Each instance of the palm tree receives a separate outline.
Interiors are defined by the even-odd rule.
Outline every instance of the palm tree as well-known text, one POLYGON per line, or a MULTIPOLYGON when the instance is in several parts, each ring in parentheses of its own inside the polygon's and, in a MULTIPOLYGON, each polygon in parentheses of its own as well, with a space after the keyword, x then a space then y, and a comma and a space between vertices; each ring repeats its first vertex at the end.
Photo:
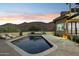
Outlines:
POLYGON ((69 9, 69 13, 71 17, 71 3, 66 3, 67 6, 68 4, 69 9))
POLYGON ((77 12, 77 7, 79 7, 79 3, 75 3, 76 7, 75 5, 74 11, 77 12))
MULTIPOLYGON (((74 11, 75 12, 77 12, 77 7, 79 7, 79 3, 73 3, 75 4, 74 11)), ((69 6, 70 17, 71 15, 71 11, 72 7, 71 9, 71 3, 67 3, 65 4, 69 6)))

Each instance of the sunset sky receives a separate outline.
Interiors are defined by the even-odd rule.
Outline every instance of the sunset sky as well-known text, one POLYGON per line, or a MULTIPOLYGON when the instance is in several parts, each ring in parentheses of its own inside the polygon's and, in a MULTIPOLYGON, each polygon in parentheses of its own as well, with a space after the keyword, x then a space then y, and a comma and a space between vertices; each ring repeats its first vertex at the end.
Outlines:
POLYGON ((65 11, 68 10, 68 6, 64 3, 11 3, 13 4, 9 3, 7 3, 1 4, 0 2, 0 25, 7 23, 19 24, 25 22, 43 22, 47 23, 50 22, 55 18, 59 16, 61 11, 65 11))

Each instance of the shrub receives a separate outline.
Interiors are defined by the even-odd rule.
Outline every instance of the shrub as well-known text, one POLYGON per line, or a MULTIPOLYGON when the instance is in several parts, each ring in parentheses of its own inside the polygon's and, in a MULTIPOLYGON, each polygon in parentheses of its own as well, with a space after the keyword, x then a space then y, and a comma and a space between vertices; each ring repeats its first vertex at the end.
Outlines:
POLYGON ((0 32, 19 32, 20 31, 17 27, 9 26, 5 26, 7 27, 2 27, 0 28, 0 32))

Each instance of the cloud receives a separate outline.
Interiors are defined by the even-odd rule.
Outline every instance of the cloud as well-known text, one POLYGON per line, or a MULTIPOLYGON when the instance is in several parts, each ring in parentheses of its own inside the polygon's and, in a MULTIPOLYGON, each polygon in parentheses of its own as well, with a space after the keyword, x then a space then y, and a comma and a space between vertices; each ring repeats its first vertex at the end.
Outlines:
POLYGON ((10 12, 2 12, 4 13, 0 12, 0 23, 13 23, 18 24, 24 22, 32 22, 36 21, 40 22, 38 21, 42 22, 46 22, 47 23, 51 21, 55 18, 61 15, 56 13, 50 14, 28 14, 16 13, 12 12, 14 13, 10 12))
POLYGON ((44 19, 47 20, 51 20, 52 18, 52 20, 57 17, 61 15, 59 14, 48 14, 42 15, 36 14, 38 15, 23 15, 21 16, 25 19, 31 19, 35 20, 33 19, 44 20, 44 19))

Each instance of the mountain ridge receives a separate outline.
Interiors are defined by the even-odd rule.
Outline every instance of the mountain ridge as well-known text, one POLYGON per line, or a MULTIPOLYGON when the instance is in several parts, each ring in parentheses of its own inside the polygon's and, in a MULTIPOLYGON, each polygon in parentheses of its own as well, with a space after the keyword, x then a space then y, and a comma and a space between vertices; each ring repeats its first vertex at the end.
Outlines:
POLYGON ((53 22, 48 23, 40 22, 34 22, 26 23, 28 22, 24 22, 20 24, 17 24, 7 23, 3 25, 0 25, 0 27, 2 27, 11 26, 12 28, 12 26, 15 27, 16 27, 23 31, 28 31, 30 27, 34 26, 41 29, 41 30, 46 31, 53 31, 53 24, 54 26, 53 22))

